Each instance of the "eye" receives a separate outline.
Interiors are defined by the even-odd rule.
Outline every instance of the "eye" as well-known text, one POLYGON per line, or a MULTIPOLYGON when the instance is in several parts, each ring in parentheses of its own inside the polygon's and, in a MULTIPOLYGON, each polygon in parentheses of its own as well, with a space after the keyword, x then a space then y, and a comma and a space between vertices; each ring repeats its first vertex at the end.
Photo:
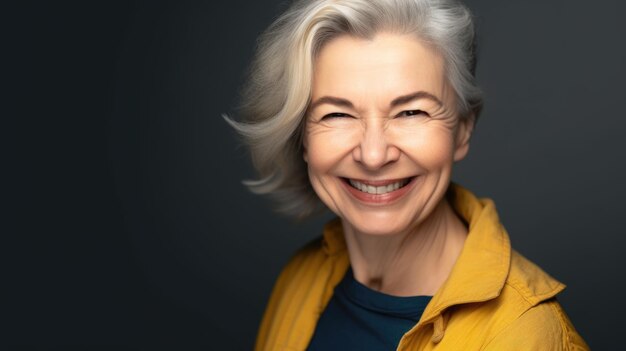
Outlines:
POLYGON ((398 114, 397 117, 407 117, 418 116, 422 115, 428 117, 429 117, 429 114, 422 110, 405 110, 407 111, 403 111, 398 114))
POLYGON ((353 117, 349 115, 344 113, 330 113, 322 117, 322 119, 342 118, 347 117, 353 117))

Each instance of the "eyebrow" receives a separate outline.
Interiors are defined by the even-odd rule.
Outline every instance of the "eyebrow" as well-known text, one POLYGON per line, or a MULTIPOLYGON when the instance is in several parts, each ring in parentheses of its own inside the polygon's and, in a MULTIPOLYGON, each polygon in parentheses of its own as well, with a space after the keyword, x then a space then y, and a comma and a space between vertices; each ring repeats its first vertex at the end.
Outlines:
MULTIPOLYGON (((434 95, 430 93, 423 91, 418 91, 413 93, 408 94, 397 97, 390 102, 390 107, 394 107, 405 104, 413 100, 423 98, 431 100, 436 103, 440 108, 444 104, 434 95)), ((355 109, 352 102, 346 99, 337 97, 329 96, 323 96, 311 103, 308 110, 312 110, 320 105, 325 104, 330 104, 343 107, 355 109)))

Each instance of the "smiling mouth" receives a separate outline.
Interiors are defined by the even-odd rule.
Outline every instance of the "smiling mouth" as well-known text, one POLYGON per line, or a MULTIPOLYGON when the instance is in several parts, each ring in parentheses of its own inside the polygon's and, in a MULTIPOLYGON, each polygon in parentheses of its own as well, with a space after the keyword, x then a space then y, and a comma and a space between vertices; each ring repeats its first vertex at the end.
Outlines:
POLYGON ((361 181, 352 179, 346 179, 347 183, 352 187, 364 193, 376 195, 380 195, 390 193, 397 190, 402 188, 408 184, 413 178, 405 178, 405 179, 386 182, 376 182, 376 184, 361 181))

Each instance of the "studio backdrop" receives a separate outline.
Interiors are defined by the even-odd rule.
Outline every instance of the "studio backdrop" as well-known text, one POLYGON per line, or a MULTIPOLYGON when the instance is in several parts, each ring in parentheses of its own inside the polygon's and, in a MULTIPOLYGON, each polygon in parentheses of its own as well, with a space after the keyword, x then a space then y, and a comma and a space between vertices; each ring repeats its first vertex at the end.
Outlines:
MULTIPOLYGON (((271 200, 251 194, 240 182, 256 177, 241 141, 220 115, 227 112, 237 119, 235 108, 257 37, 289 3, 280 0, 224 1, 127 1, 55 5, 47 4, 16 9, 9 34, 11 110, 7 112, 9 145, 5 199, 12 209, 6 213, 6 287, 10 297, 3 304, 6 336, 0 342, 15 345, 147 345, 152 349, 182 349, 205 345, 210 350, 251 350, 264 308, 278 273, 296 249, 317 236, 330 213, 302 223, 274 213, 271 200)), ((478 195, 493 198, 515 248, 568 287, 558 298, 591 349, 608 350, 618 347, 626 305, 619 296, 624 286, 625 244, 622 216, 624 204, 624 89, 626 59, 624 1, 466 1, 475 15, 478 29, 478 81, 485 94, 485 106, 473 136, 468 157, 456 166, 452 178, 478 195)))

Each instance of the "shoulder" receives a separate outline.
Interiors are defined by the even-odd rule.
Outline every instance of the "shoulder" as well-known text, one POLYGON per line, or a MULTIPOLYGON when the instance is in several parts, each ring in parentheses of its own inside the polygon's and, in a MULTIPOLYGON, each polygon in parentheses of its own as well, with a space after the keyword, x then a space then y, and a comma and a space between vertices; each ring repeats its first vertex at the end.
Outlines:
POLYGON ((565 289, 565 285, 558 281, 552 277, 538 266, 526 258, 516 251, 512 249, 511 258, 510 270, 506 281, 506 285, 517 291, 519 295, 523 298, 532 306, 555 296, 565 289))
POLYGON ((274 285, 259 328, 256 341, 255 350, 262 350, 272 348, 267 345, 274 345, 278 339, 289 327, 280 321, 287 321, 292 324, 294 317, 294 309, 290 304, 300 302, 304 298, 298 295, 306 294, 306 290, 305 286, 309 284, 306 280, 310 280, 311 272, 315 271, 319 266, 323 260, 322 242, 321 237, 313 240, 298 250, 290 259, 280 273, 274 285))
POLYGON ((510 272, 499 298, 502 308, 510 313, 505 323, 501 325, 488 342, 485 350, 515 349, 520 350, 589 350, 588 346, 576 331, 571 322, 556 299, 556 295, 564 289, 565 285, 553 278, 536 265, 517 252, 512 251, 510 272))
POLYGON ((490 351, 510 349, 519 350, 561 350, 565 351, 582 350, 589 350, 589 348, 581 337, 574 328, 571 322, 562 309, 557 300, 553 298, 542 302, 526 310, 519 316, 512 320, 494 335, 488 342, 483 350, 490 351))
POLYGON ((257 337, 255 350, 276 349, 277 345, 286 345, 290 340, 297 343, 301 341, 300 336, 293 340, 289 339, 292 332, 298 330, 299 335, 308 333, 314 325, 325 304, 330 298, 333 288, 341 278, 348 264, 347 256, 344 252, 330 253, 322 238, 316 238, 298 250, 291 258, 282 270, 275 284, 265 311, 257 337))

